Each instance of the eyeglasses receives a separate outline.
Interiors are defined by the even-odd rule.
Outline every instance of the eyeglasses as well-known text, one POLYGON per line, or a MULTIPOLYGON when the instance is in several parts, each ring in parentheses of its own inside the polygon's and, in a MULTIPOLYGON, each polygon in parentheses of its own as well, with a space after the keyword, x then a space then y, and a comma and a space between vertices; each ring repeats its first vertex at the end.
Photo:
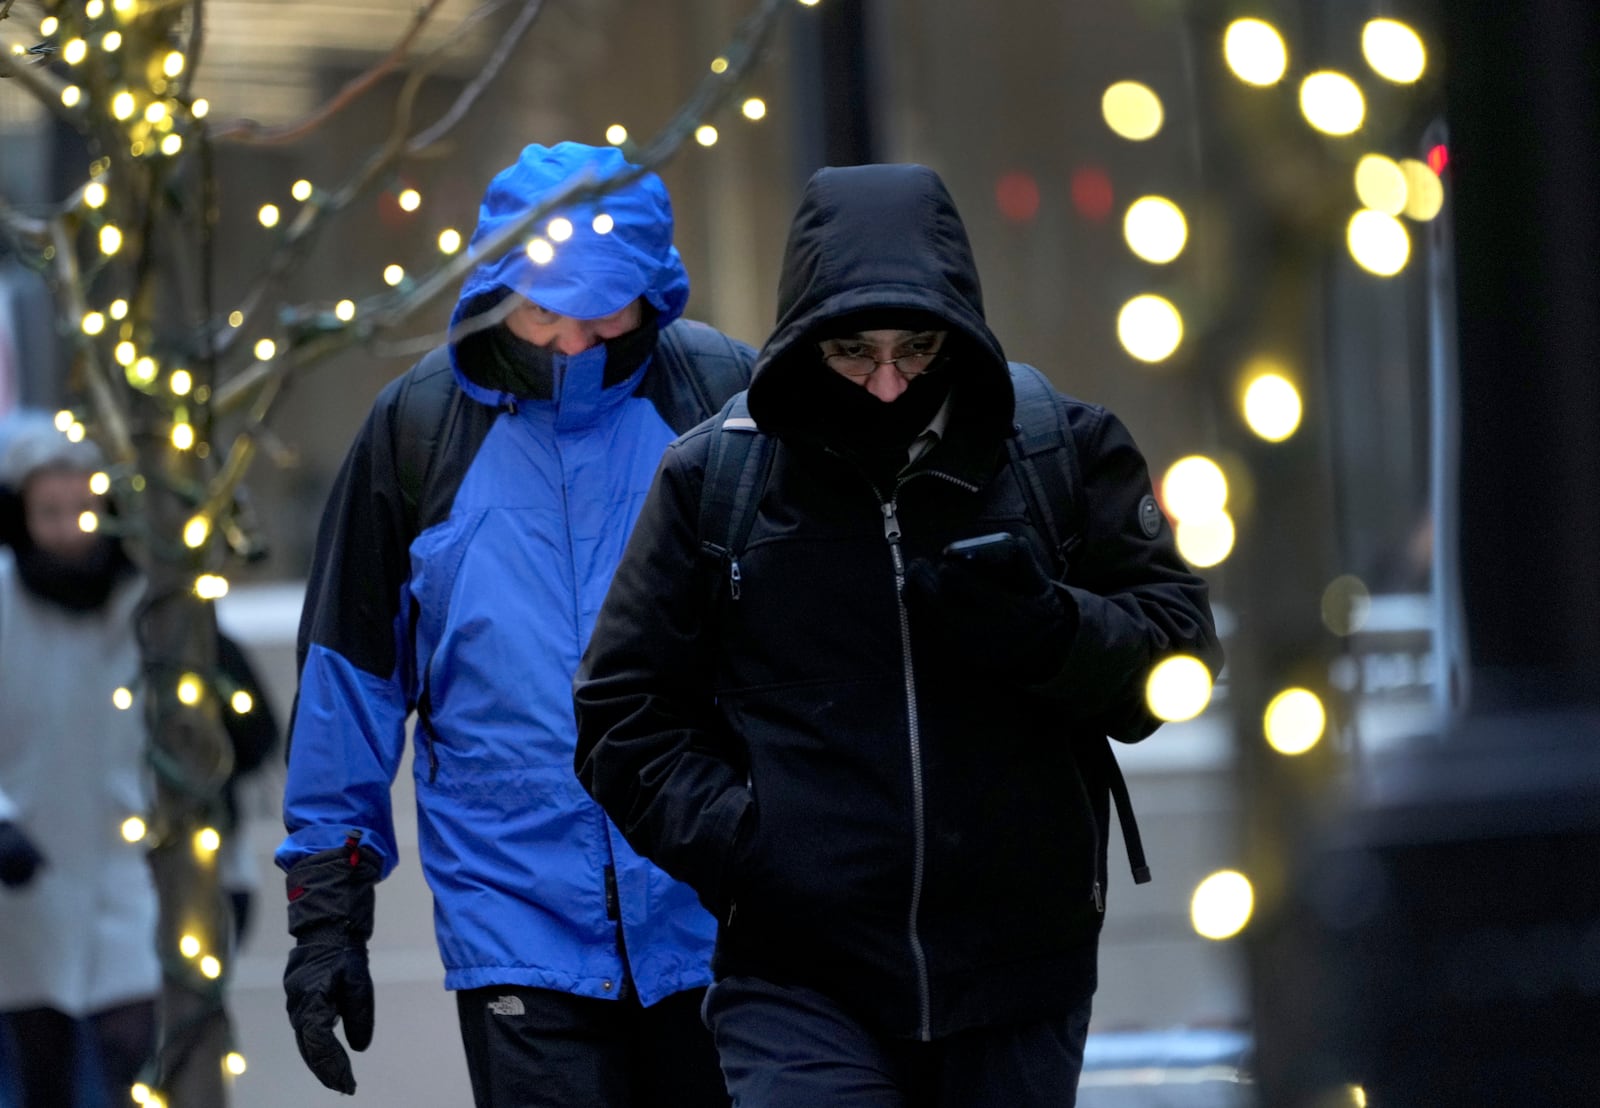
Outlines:
POLYGON ((902 378, 912 379, 928 371, 939 354, 945 337, 945 332, 928 332, 910 337, 891 358, 879 358, 868 343, 849 340, 836 340, 833 350, 823 349, 823 360, 837 373, 856 380, 864 380, 872 375, 880 365, 891 364, 902 378))

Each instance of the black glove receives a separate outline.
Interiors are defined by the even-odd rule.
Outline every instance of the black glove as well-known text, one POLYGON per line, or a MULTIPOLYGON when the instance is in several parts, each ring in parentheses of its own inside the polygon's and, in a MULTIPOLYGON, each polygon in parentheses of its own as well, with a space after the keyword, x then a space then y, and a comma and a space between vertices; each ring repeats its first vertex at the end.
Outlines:
POLYGON ((369 970, 366 944, 372 933, 375 899, 374 888, 380 872, 378 856, 352 836, 343 847, 310 856, 287 871, 289 931, 298 941, 290 953, 284 976, 287 1010, 301 1055, 311 1071, 327 1088, 353 1095, 356 1084, 347 1054, 334 1034, 334 1024, 342 1019, 346 1041, 353 1050, 363 1051, 370 1045, 374 1024, 374 990, 369 970))
POLYGON ((906 598, 914 632, 930 643, 942 662, 1024 686, 1042 683, 1055 676, 1064 665, 1077 628, 1078 613, 1069 596, 1049 579, 1028 542, 1011 535, 964 555, 947 551, 937 559, 913 559, 907 569, 906 598))
POLYGON ((25 887, 33 878, 37 870, 45 864, 45 858, 22 829, 11 820, 0 820, 0 882, 10 889, 25 887))

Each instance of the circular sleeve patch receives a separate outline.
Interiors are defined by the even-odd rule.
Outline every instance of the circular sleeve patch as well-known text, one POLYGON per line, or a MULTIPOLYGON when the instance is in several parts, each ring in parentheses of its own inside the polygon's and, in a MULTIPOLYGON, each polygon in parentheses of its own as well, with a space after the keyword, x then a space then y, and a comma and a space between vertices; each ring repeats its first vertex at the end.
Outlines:
POLYGON ((1146 537, 1153 539, 1159 534, 1162 522, 1162 513, 1153 494, 1146 494, 1139 503, 1138 510, 1139 524, 1146 537))

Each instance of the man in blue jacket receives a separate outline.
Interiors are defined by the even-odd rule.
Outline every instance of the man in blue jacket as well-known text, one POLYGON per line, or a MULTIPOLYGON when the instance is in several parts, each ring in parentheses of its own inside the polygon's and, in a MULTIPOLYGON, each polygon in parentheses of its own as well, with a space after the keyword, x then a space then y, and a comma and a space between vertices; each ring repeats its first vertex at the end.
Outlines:
POLYGON ((1152 665, 1177 653, 1222 662, 1204 584, 1179 557, 1132 436, 1109 411, 1049 391, 1029 368, 1011 368, 988 324, 966 231, 942 181, 924 166, 826 168, 812 178, 791 227, 779 293, 779 324, 758 358, 746 408, 681 438, 668 452, 608 595, 576 682, 579 775, 638 850, 693 886, 722 919, 706 1012, 735 1104, 776 1108, 1062 1108, 1073 1103, 1097 975, 1095 955, 1106 904, 1108 796, 1122 792, 1107 738, 1136 742, 1157 729, 1142 692, 1152 665), (740 483, 748 508, 740 528, 709 519, 726 499, 726 459, 754 435, 765 441, 766 484, 740 483), (1023 460, 1031 446, 1060 465, 1060 496, 1029 495, 1049 473, 1023 460), (1046 542, 1044 504, 1074 524, 1067 542, 1046 542))
MULTIPOLYGON (((477 1106, 727 1105, 713 1049, 697 1014, 708 973, 715 924, 690 891, 635 854, 571 775, 575 739, 570 681, 663 448, 746 383, 752 351, 706 326, 681 320, 689 284, 672 239, 671 205, 661 180, 648 173, 598 199, 554 213, 502 255, 483 257, 462 288, 447 344, 383 390, 344 462, 323 517, 299 635, 300 674, 285 795, 286 838, 276 857, 287 873, 290 929, 297 939, 284 977, 289 1013, 304 1060, 324 1085, 351 1094, 356 1082, 333 1025, 342 1019, 347 1044, 364 1050, 373 1032, 373 991, 366 960, 377 883, 399 862, 389 798, 413 712, 419 852, 432 893, 446 988, 454 991, 477 1106)), ((630 169, 616 150, 568 144, 529 147, 486 190, 473 251, 583 171, 605 179, 630 169)))

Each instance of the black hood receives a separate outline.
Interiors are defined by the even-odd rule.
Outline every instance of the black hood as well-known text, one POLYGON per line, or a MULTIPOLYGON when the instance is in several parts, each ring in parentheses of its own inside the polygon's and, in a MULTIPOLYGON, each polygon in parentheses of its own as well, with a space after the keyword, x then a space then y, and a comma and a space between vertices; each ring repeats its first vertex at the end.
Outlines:
POLYGON ((869 326, 879 311, 887 321, 910 312, 934 316, 952 331, 947 372, 952 375, 962 422, 977 436, 1000 438, 1011 432, 1014 401, 1004 352, 985 322, 979 278, 964 225, 942 180, 930 168, 906 164, 821 169, 810 179, 790 229, 779 286, 777 326, 758 356, 748 400, 751 416, 767 431, 812 430, 827 414, 818 407, 829 380, 815 346, 847 318, 851 331, 869 326))

